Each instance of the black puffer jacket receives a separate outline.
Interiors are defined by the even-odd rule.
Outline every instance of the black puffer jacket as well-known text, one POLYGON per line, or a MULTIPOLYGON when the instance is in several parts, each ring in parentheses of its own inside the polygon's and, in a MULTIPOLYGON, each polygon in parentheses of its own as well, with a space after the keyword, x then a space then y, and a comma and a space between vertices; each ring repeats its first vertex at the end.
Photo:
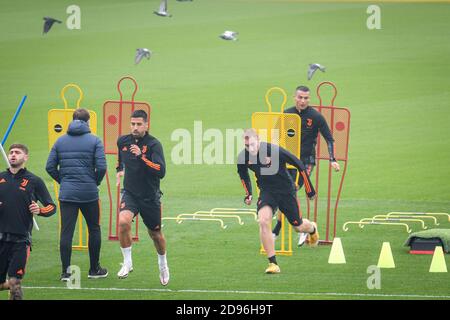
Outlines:
POLYGON ((91 133, 87 122, 79 120, 75 120, 70 123, 67 133, 59 138, 55 143, 51 151, 47 162, 46 169, 50 176, 60 184, 59 200, 62 201, 84 203, 96 201, 99 197, 97 188, 100 184, 105 175, 107 166, 105 156, 103 144, 99 138, 91 133))

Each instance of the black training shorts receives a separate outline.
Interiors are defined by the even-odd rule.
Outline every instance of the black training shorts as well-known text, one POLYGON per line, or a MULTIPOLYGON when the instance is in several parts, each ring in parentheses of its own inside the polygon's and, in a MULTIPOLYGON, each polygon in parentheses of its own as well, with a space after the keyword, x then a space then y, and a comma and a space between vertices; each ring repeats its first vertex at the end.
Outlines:
POLYGON ((30 250, 30 246, 25 242, 12 242, 0 241, 0 283, 4 283, 6 280, 6 274, 10 278, 22 279, 25 274, 26 265, 30 250))
POLYGON ((258 212, 263 207, 267 205, 271 207, 274 215, 278 208, 285 216, 288 220, 291 225, 295 226, 299 226, 303 223, 302 219, 299 205, 298 200, 295 193, 274 193, 262 190, 261 190, 257 205, 258 212))
POLYGON ((143 199, 134 196, 129 192, 122 190, 121 195, 120 211, 128 210, 134 213, 135 217, 138 213, 142 218, 144 223, 149 230, 156 231, 161 229, 161 224, 162 206, 160 200, 160 194, 159 194, 153 198, 143 199))

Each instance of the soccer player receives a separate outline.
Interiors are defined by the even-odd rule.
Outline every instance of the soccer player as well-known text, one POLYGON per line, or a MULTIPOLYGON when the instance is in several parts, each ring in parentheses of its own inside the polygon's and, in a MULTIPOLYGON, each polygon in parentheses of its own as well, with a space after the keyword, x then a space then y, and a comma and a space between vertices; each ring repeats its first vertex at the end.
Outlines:
MULTIPOLYGON (((328 125, 322 114, 309 105, 310 99, 310 91, 308 87, 304 86, 297 86, 294 97, 295 101, 295 106, 289 108, 284 111, 286 113, 293 113, 299 115, 301 119, 301 145, 300 159, 306 167, 307 172, 309 177, 311 175, 316 163, 315 148, 316 148, 318 133, 320 132, 327 144, 329 155, 330 163, 335 171, 339 171, 340 167, 334 156, 334 140, 328 125)), ((281 228, 281 215, 279 212, 276 226, 272 231, 275 237, 278 236, 281 228)), ((304 183, 303 176, 300 174, 298 181, 298 189, 302 188, 304 183)), ((297 174, 297 169, 289 169, 289 172, 295 181, 297 174)), ((301 246, 306 238, 303 234, 300 234, 298 246, 301 246)))
POLYGON ((33 225, 33 216, 36 215, 44 217, 49 217, 55 213, 56 207, 42 179, 38 177, 26 169, 25 165, 28 159, 28 148, 22 144, 12 144, 9 149, 8 159, 11 167, 7 170, 0 173, 0 290, 10 290, 10 300, 23 300, 23 293, 21 287, 21 283, 25 273, 27 260, 29 256, 32 241, 31 236, 33 225), (44 207, 38 205, 38 200, 44 207), (5 280, 8 274, 9 281, 5 280))
POLYGON ((60 186, 59 196, 61 216, 60 252, 62 271, 60 280, 65 282, 70 281, 70 274, 68 269, 70 265, 72 249, 72 241, 79 210, 85 218, 89 234, 88 247, 89 247, 90 267, 88 275, 89 279, 105 278, 109 275, 107 269, 100 266, 101 237, 99 193, 98 188, 104 178, 107 168, 103 145, 100 139, 91 133, 89 126, 90 115, 87 109, 79 108, 73 112, 73 120, 69 125, 67 133, 59 138, 55 143, 52 148, 47 161, 46 169, 49 174, 60 186))
POLYGON ((169 271, 166 254, 166 241, 161 229, 161 201, 160 181, 165 175, 165 163, 162 145, 156 138, 148 134, 148 117, 146 112, 142 110, 135 110, 131 116, 131 134, 120 137, 117 142, 119 157, 117 172, 117 184, 121 183, 120 179, 124 176, 123 188, 121 194, 119 221, 119 238, 123 259, 122 267, 118 273, 119 278, 125 278, 133 271, 131 226, 134 216, 140 214, 157 251, 160 276, 160 282, 165 287, 169 281, 169 271))
POLYGON ((260 239, 267 255, 269 261, 269 265, 265 272, 271 274, 280 272, 280 268, 277 263, 275 254, 274 243, 274 239, 271 232, 271 223, 272 217, 278 208, 282 211, 296 232, 309 233, 309 242, 311 246, 317 246, 319 240, 319 236, 316 223, 301 218, 299 205, 296 194, 295 184, 291 176, 287 171, 286 164, 290 164, 294 166, 298 169, 304 180, 306 194, 310 199, 314 199, 315 191, 310 181, 304 165, 299 159, 283 148, 272 144, 260 141, 259 137, 254 129, 247 129, 244 133, 244 139, 245 149, 238 155, 238 172, 245 190, 246 194, 244 201, 249 206, 252 201, 252 188, 248 170, 249 169, 255 173, 257 180, 257 184, 260 191, 257 207, 260 227, 260 239))

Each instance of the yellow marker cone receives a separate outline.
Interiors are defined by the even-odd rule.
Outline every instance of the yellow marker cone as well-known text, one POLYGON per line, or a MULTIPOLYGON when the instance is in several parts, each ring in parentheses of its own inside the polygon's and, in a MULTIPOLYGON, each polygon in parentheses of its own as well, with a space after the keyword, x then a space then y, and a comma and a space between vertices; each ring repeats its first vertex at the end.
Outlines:
POLYGON ((440 246, 436 246, 435 249, 430 267, 429 272, 447 272, 447 268, 444 255, 443 248, 440 246))
POLYGON ((334 238, 331 249, 328 261, 329 264, 344 264, 347 262, 346 261, 341 240, 340 238, 334 238))
POLYGON ((391 249, 390 244, 389 242, 384 242, 382 246, 382 249, 379 258, 377 266, 379 268, 395 268, 395 265, 391 249))

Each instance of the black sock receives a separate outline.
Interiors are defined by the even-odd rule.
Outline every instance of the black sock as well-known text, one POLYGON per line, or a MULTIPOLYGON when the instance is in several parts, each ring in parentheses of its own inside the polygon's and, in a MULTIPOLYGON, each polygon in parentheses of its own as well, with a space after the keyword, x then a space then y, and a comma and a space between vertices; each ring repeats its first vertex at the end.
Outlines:
POLYGON ((275 254, 274 256, 268 258, 269 262, 272 263, 277 264, 276 258, 275 254))
POLYGON ((277 220, 277 223, 272 232, 274 234, 278 236, 280 232, 281 226, 281 221, 277 220))

